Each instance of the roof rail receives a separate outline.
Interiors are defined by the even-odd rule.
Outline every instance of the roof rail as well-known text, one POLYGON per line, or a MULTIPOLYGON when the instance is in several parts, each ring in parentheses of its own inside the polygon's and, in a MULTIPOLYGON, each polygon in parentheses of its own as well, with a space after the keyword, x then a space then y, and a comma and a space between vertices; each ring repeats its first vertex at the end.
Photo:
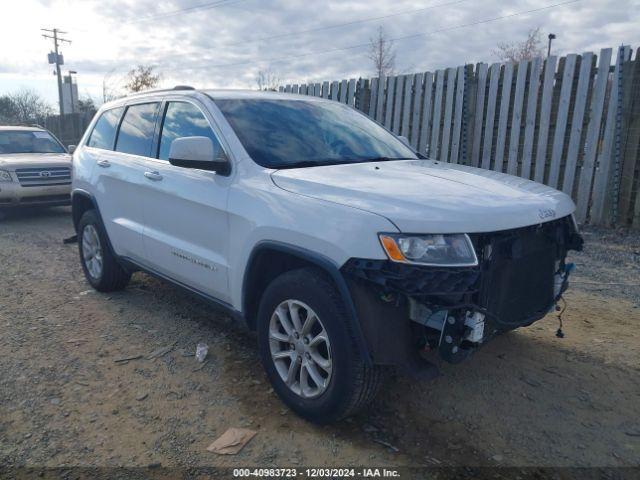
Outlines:
POLYGON ((12 125, 15 126, 24 127, 35 128, 46 129, 43 126, 35 123, 22 122, 12 125))
POLYGON ((131 93, 126 96, 127 98, 147 94, 152 94, 164 92, 192 90, 195 90, 195 88, 191 86, 183 85, 176 85, 175 87, 169 88, 150 90, 146 90, 144 91, 131 93))

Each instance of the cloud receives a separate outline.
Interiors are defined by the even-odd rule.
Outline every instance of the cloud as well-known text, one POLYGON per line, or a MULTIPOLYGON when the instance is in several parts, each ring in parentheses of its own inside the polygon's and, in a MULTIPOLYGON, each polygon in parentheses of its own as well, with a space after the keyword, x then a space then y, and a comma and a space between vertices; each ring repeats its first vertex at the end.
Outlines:
POLYGON ((0 52, 0 71, 4 76, 51 73, 45 57, 52 44, 40 37, 39 28, 56 25, 66 30, 73 43, 63 46, 68 67, 79 71, 79 82, 99 97, 103 76, 114 69, 120 75, 139 63, 156 65, 167 85, 176 83, 211 87, 254 88, 257 71, 270 68, 283 80, 297 83, 365 76, 371 76, 372 69, 364 46, 382 25, 390 38, 396 38, 397 59, 396 66, 398 71, 424 71, 482 61, 496 61, 491 52, 497 43, 523 40, 530 29, 541 27, 543 33, 554 32, 558 37, 554 44, 555 53, 581 52, 636 42, 640 14, 635 0, 584 0, 568 5, 492 21, 498 17, 540 8, 564 0, 483 0, 355 0, 304 2, 289 0, 218 0, 219 5, 203 0, 117 0, 113 1, 25 0, 4 9, 12 21, 0 33, 0 42, 14 47, 0 52), (475 26, 455 27, 487 20, 475 26))

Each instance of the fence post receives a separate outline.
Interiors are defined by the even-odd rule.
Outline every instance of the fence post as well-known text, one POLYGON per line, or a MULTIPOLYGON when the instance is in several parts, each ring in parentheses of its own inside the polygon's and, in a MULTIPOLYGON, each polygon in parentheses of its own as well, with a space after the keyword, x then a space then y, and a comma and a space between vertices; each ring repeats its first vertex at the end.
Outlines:
POLYGON ((392 120, 393 108, 395 89, 397 77, 393 76, 388 78, 385 100, 384 126, 391 131, 392 125, 392 120))
POLYGON ((620 187, 619 218, 623 224, 632 219, 633 205, 634 180, 636 181, 635 196, 640 199, 640 178, 636 178, 635 174, 640 154, 640 48, 636 52, 635 60, 625 72, 625 81, 623 85, 623 134, 622 157, 622 171, 620 187))
POLYGON ((365 79, 361 78, 355 83, 354 98, 354 108, 363 112, 367 114, 370 110, 370 106, 371 98, 370 94, 369 81, 365 79))
POLYGON ((542 70, 543 61, 541 57, 533 59, 530 70, 526 117, 525 124, 525 133, 522 157, 521 177, 531 179, 531 170, 533 154, 534 140, 537 116, 537 110, 540 87, 540 77, 542 70))
POLYGON ((440 147, 439 144, 440 136, 441 114, 442 103, 444 84, 445 70, 438 70, 436 73, 436 87, 434 104, 433 109, 431 140, 429 144, 429 156, 435 160, 439 160, 440 147))
POLYGON ((598 149, 606 91, 609 75, 612 52, 612 48, 601 49, 596 80, 594 84, 593 89, 590 107, 589 122, 582 168, 580 174, 578 189, 577 201, 576 218, 579 223, 585 223, 587 216, 598 149))
MULTIPOLYGON (((482 136, 482 128, 484 117, 484 108, 486 88, 486 83, 488 72, 488 64, 484 63, 479 63, 476 68, 475 95, 476 102, 473 117, 473 127, 472 138, 473 136, 472 146, 471 165, 477 168, 480 164, 480 160, 482 136)), ((471 102, 474 97, 469 98, 471 102)))
POLYGON ((465 93, 466 79, 466 69, 463 65, 457 68, 457 79, 455 95, 454 123, 453 125, 452 142, 450 159, 451 163, 458 163, 460 156, 460 150, 463 139, 462 131, 463 115, 463 105, 465 93))
POLYGON ((413 84, 414 75, 405 75, 404 86, 404 96, 402 110, 402 122, 401 129, 399 133, 403 136, 408 140, 410 135, 410 129, 411 107, 413 97, 414 93, 413 84))
POLYGON ((518 166, 519 151, 522 122, 522 117, 525 88, 527 73, 530 62, 525 59, 518 64, 517 68, 516 85, 510 135, 508 148, 507 169, 507 173, 517 176, 518 166))
POLYGON ((469 126, 471 125, 474 113, 475 101, 475 94, 474 71, 474 67, 471 63, 464 67, 464 83, 462 97, 462 118, 459 163, 469 166, 469 153, 471 150, 471 145, 472 139, 469 126))
POLYGON ((483 143, 481 168, 489 169, 491 165, 491 155, 492 149, 496 107, 497 103, 497 95, 501 70, 501 63, 494 63, 491 67, 489 73, 490 77, 488 98, 487 103, 487 108, 485 118, 485 123, 483 143))
POLYGON ((509 110, 513 78, 514 65, 511 62, 504 65, 501 97, 496 145, 493 170, 502 172, 503 168, 509 110))
POLYGON ((456 69, 452 68, 447 69, 446 91, 445 100, 444 119, 442 129, 442 136, 440 161, 447 162, 449 161, 449 154, 451 134, 451 122, 453 111, 453 106, 456 81, 456 69))
POLYGON ((421 117, 422 97, 424 88, 423 83, 423 73, 418 73, 414 75, 413 85, 414 83, 413 98, 413 107, 412 126, 410 136, 410 140, 411 144, 414 148, 419 149, 419 143, 418 145, 419 138, 421 117))
POLYGON ((384 102, 386 85, 386 77, 383 75, 378 78, 378 88, 376 105, 376 109, 375 120, 379 122, 379 123, 383 123, 384 102))
POLYGON ((615 219, 607 221, 606 204, 613 205, 612 198, 618 186, 614 187, 611 176, 612 170, 616 167, 611 165, 616 161, 614 157, 619 151, 616 142, 619 138, 620 86, 621 86, 623 66, 630 54, 630 47, 620 46, 618 52, 610 95, 602 150, 598 159, 599 163, 594 182, 591 215, 592 224, 604 225, 611 224, 615 219))
POLYGON ((421 108, 422 112, 422 118, 419 137, 418 150, 421 153, 430 156, 431 149, 429 144, 430 126, 432 119, 432 105, 433 85, 434 75, 430 72, 426 72, 424 76, 424 80, 423 99, 421 108))
POLYGON ((594 56, 592 53, 585 53, 582 55, 575 101, 575 105, 572 120, 572 124, 565 164, 562 189, 566 194, 571 195, 573 191, 577 165, 578 156, 581 145, 582 134, 584 125, 584 115, 588 101, 588 93, 590 80, 592 76, 592 72, 594 56))

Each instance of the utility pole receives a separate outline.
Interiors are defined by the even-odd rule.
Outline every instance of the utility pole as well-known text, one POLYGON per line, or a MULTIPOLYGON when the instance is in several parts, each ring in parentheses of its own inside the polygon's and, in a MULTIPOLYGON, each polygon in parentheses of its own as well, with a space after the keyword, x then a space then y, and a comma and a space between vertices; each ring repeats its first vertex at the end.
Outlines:
POLYGON ((51 33, 42 35, 44 38, 53 39, 54 43, 53 62, 51 62, 52 57, 50 54, 50 63, 55 63, 58 87, 59 103, 59 110, 60 115, 63 115, 63 102, 62 83, 61 70, 60 66, 64 63, 59 51, 59 47, 60 43, 71 43, 71 41, 67 39, 61 38, 57 35, 68 33, 55 28, 51 29, 41 29, 42 31, 51 33))

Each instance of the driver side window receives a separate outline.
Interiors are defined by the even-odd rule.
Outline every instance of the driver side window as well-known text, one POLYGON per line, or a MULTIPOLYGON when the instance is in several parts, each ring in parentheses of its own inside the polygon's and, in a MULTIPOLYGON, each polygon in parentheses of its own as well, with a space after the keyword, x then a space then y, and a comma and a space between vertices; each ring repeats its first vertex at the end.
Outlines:
POLYGON ((166 109, 161 132, 158 156, 160 160, 168 160, 171 144, 175 139, 183 137, 202 136, 210 138, 214 146, 214 156, 217 160, 225 155, 220 144, 203 113, 194 105, 190 103, 177 101, 168 103, 166 109))

